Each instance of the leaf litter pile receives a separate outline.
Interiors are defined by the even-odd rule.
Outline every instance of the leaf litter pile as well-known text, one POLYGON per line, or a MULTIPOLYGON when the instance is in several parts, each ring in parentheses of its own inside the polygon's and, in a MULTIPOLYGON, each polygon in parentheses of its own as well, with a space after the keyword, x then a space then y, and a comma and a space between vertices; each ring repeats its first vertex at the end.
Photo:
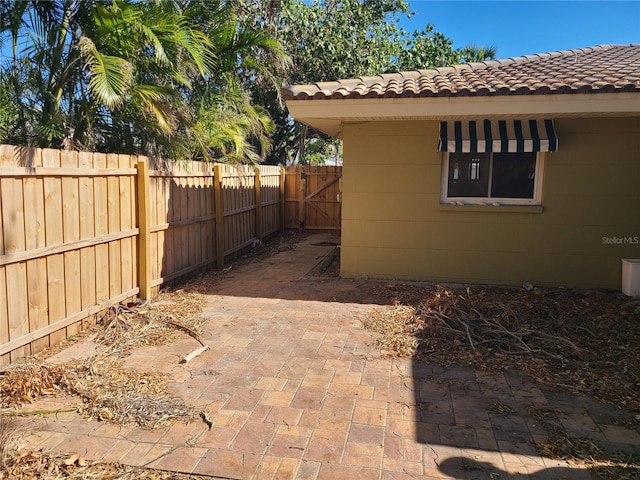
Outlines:
MULTIPOLYGON (((114 464, 89 463, 80 456, 47 455, 39 451, 22 451, 16 441, 17 433, 12 416, 53 414, 66 411, 76 411, 87 417, 118 424, 134 423, 146 428, 154 428, 173 423, 178 420, 190 421, 199 416, 208 424, 207 413, 194 411, 186 406, 184 401, 171 395, 167 387, 168 378, 163 373, 126 370, 122 365, 122 358, 135 348, 169 344, 188 334, 204 345, 200 331, 205 320, 198 315, 202 310, 205 295, 217 281, 218 275, 225 273, 232 267, 228 267, 221 272, 203 275, 174 289, 168 289, 160 293, 151 304, 135 302, 110 306, 95 325, 75 337, 0 371, 0 440, 0 479, 66 478, 74 479, 167 480, 208 479, 206 475, 186 475, 172 472, 114 464), (91 336, 98 347, 97 354, 87 359, 61 364, 45 363, 44 359, 80 340, 91 336), (71 409, 49 411, 45 410, 25 411, 24 407, 41 397, 67 394, 79 398, 82 403, 71 409)), ((271 256, 294 248, 301 235, 293 233, 260 245, 249 253, 235 260, 234 265, 246 263, 271 256)), ((205 350, 204 346, 191 354, 205 350)))
POLYGON ((171 398, 167 386, 167 375, 156 372, 141 372, 123 368, 121 358, 134 348, 149 345, 161 345, 177 340, 185 329, 195 335, 204 321, 195 314, 200 313, 202 302, 201 295, 195 292, 188 293, 181 290, 169 296, 161 297, 157 307, 153 304, 137 304, 119 305, 109 308, 96 325, 88 333, 94 333, 93 340, 98 346, 96 354, 87 358, 61 364, 44 363, 41 359, 48 354, 34 356, 30 360, 12 365, 0 374, 0 406, 5 407, 19 407, 36 400, 41 396, 63 392, 80 398, 84 403, 78 409, 86 416, 122 424, 132 422, 144 427, 153 428, 165 425, 180 417, 186 417, 191 414, 180 400, 171 398))
MULTIPOLYGON (((405 284, 387 284, 376 287, 376 295, 392 299, 393 305, 384 309, 373 310, 363 325, 379 333, 376 343, 383 355, 390 357, 408 357, 445 365, 455 364, 493 371, 516 370, 522 371, 542 385, 592 397, 636 414, 636 424, 640 411, 640 307, 620 294, 592 291, 579 291, 564 289, 514 289, 494 287, 427 287, 405 284)), ((591 440, 569 438, 563 430, 544 422, 549 428, 549 442, 540 446, 541 453, 560 458, 583 462, 599 478, 622 479, 639 477, 640 461, 637 456, 630 459, 621 454, 613 462, 610 454, 607 460, 595 461, 600 448, 591 440)))
POLYGON ((22 480, 41 479, 63 479, 79 480, 102 479, 135 480, 204 480, 212 477, 196 475, 189 475, 166 471, 129 466, 118 464, 106 464, 92 463, 78 455, 44 455, 39 451, 21 451, 15 440, 19 434, 19 430, 13 420, 5 417, 0 417, 0 479, 22 480))
POLYGON ((542 384, 587 395, 640 413, 640 313, 637 308, 620 308, 625 299, 613 294, 564 290, 543 290, 527 291, 523 289, 418 287, 410 285, 381 286, 378 293, 394 297, 394 306, 382 311, 373 311, 364 326, 382 334, 376 344, 388 356, 411 357, 446 365, 454 363, 485 369, 521 369, 542 384))
POLYGON ((59 346, 10 366, 0 373, 0 405, 3 409, 0 418, 0 479, 6 473, 12 478, 104 478, 141 479, 194 478, 158 471, 113 465, 89 465, 81 458, 45 455, 40 452, 25 452, 7 447, 10 442, 2 434, 12 416, 55 414, 61 411, 76 411, 86 417, 118 424, 134 423, 145 428, 155 428, 173 423, 178 420, 189 421, 197 417, 198 413, 185 405, 184 401, 171 395, 168 388, 169 379, 166 374, 157 372, 142 372, 124 368, 122 359, 132 350, 141 346, 167 344, 185 336, 185 332, 194 337, 199 337, 200 328, 204 320, 197 315, 202 310, 203 296, 198 292, 208 286, 202 284, 191 286, 187 292, 183 289, 161 293, 155 304, 133 303, 109 307, 95 326, 80 334, 78 338, 92 337, 97 346, 97 353, 91 357, 61 364, 45 363, 44 359, 65 346, 59 346), (43 396, 72 395, 82 401, 72 409, 49 411, 43 410, 29 411, 24 407, 43 396))

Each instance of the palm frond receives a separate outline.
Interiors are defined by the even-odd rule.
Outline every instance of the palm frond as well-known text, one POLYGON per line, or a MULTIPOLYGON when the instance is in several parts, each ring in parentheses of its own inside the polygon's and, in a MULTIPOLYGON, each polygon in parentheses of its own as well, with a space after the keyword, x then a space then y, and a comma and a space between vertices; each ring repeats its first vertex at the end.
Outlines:
POLYGON ((171 133, 175 125, 175 110, 171 105, 170 98, 173 92, 172 88, 161 86, 144 84, 142 85, 135 85, 131 90, 132 97, 138 100, 155 119, 160 130, 166 134, 171 133))
POLYGON ((79 42, 79 47, 90 74, 89 87, 92 93, 97 97, 100 102, 109 107, 116 107, 122 103, 125 95, 132 82, 132 78, 133 66, 126 60, 119 57, 108 55, 104 55, 98 51, 92 40, 86 37, 82 37, 79 42))
POLYGON ((153 50, 154 56, 155 61, 162 65, 168 66, 172 64, 166 52, 162 42, 151 27, 142 23, 139 27, 143 33, 146 38, 150 41, 153 46, 153 50))

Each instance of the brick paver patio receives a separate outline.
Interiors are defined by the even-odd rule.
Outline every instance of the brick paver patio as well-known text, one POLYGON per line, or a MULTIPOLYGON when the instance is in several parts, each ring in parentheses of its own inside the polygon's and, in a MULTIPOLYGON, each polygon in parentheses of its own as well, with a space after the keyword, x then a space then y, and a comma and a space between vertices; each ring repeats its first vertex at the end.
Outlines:
MULTIPOLYGON (((352 280, 306 275, 329 253, 339 238, 328 234, 311 235, 291 250, 257 262, 233 267, 215 286, 202 313, 208 320, 202 331, 211 349, 185 365, 177 362, 195 347, 191 337, 170 345, 139 348, 124 360, 129 368, 162 371, 171 376, 171 391, 191 405, 208 412, 215 425, 211 428, 199 421, 151 430, 87 420, 72 412, 22 419, 25 447, 41 448, 46 452, 79 454, 92 461, 112 462, 235 479, 523 479, 591 479, 590 474, 581 467, 539 456, 533 442, 546 439, 547 433, 528 412, 537 409, 552 413, 570 435, 590 438, 609 450, 640 454, 640 433, 618 424, 624 413, 594 400, 543 390, 519 373, 503 374, 384 358, 371 346, 375 335, 361 327, 361 320, 380 300, 360 287, 367 280, 352 280)), ((49 359, 52 363, 94 353, 93 345, 87 339, 49 359)), ((47 408, 71 406, 77 399, 42 399, 47 408)))

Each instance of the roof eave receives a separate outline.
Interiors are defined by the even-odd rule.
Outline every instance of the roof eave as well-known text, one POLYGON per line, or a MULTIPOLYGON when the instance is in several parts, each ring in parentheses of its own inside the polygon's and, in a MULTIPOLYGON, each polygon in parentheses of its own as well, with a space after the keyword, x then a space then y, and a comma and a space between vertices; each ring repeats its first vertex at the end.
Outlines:
POLYGON ((544 118, 603 116, 640 116, 640 92, 614 92, 616 93, 490 96, 383 98, 368 98, 329 100, 287 100, 286 104, 292 117, 334 137, 340 137, 342 124, 348 122, 406 120, 439 120, 493 118, 544 118))

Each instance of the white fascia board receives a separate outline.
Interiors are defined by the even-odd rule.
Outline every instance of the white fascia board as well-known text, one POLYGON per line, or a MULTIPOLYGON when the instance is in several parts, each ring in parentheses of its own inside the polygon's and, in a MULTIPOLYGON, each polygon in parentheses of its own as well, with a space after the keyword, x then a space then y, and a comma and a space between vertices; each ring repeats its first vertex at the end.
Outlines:
POLYGON ((342 123, 354 121, 425 120, 475 119, 482 118, 513 118, 542 117, 546 118, 620 115, 621 116, 633 116, 640 115, 640 92, 622 92, 618 93, 534 95, 491 96, 475 97, 428 97, 406 98, 373 98, 318 100, 288 100, 286 104, 292 117, 333 136, 339 136, 342 123))

